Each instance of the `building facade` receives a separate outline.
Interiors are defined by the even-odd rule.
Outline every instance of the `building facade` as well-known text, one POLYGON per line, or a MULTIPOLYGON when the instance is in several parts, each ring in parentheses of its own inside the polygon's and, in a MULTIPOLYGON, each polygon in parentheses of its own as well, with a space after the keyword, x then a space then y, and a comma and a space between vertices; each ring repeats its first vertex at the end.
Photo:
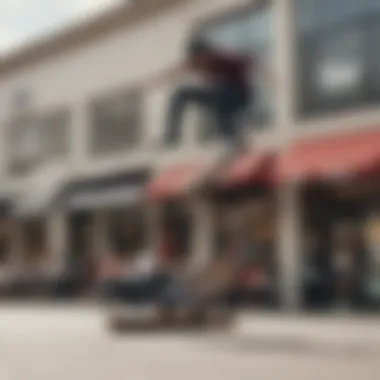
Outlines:
MULTIPOLYGON (((280 299, 291 309, 301 304, 302 243, 304 231, 302 195, 312 163, 305 169, 298 169, 292 161, 306 160, 296 152, 304 150, 303 144, 344 138, 353 133, 372 135, 363 144, 378 139, 380 112, 376 104, 380 95, 380 56, 371 46, 379 34, 380 9, 376 0, 351 1, 342 8, 342 1, 284 0, 141 0, 132 5, 114 10, 100 18, 66 31, 5 58, 0 63, 0 86, 2 90, 0 156, 1 191, 5 199, 16 199, 12 220, 12 257, 20 257, 25 250, 26 230, 45 230, 46 244, 39 243, 40 250, 50 250, 56 262, 63 263, 69 250, 105 251, 109 248, 104 245, 107 223, 114 225, 123 216, 116 215, 114 224, 110 215, 122 205, 148 228, 152 248, 158 244, 157 217, 163 211, 160 203, 149 204, 140 198, 146 184, 174 166, 183 165, 182 173, 190 162, 212 167, 223 153, 207 115, 194 113, 187 118, 181 145, 174 149, 157 149, 156 145, 163 133, 168 97, 177 83, 166 74, 183 60, 186 45, 192 37, 201 36, 217 46, 256 54, 273 73, 275 84, 262 83, 256 78, 256 103, 245 119, 247 138, 252 144, 252 152, 277 156, 272 170, 281 173, 281 180, 270 186, 270 195, 276 199, 276 255, 279 269, 280 299), (69 228, 77 232, 77 225, 86 225, 85 220, 96 230, 97 240, 84 249, 85 242, 69 248, 68 241, 74 239, 69 228), (50 208, 56 195, 63 193, 66 200, 50 208), (157 86, 154 79, 161 76, 168 77, 167 81, 157 86), (103 199, 107 190, 112 202, 103 199), (148 211, 139 213, 136 204, 148 211), (74 227, 68 227, 71 219, 74 227)), ((199 262, 211 255, 214 246, 211 236, 216 235, 214 208, 204 193, 195 189, 181 199, 195 220, 189 249, 199 262)), ((244 186, 255 187, 254 181, 244 186)))

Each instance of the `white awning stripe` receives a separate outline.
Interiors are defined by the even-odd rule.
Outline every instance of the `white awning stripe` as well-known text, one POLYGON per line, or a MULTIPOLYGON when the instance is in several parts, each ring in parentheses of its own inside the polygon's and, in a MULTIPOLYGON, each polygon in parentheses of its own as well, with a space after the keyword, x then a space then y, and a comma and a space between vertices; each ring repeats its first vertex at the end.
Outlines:
POLYGON ((93 191, 89 190, 75 193, 68 199, 67 206, 70 210, 89 210, 117 206, 126 205, 139 202, 143 197, 143 187, 139 186, 120 186, 114 188, 98 190, 93 191))

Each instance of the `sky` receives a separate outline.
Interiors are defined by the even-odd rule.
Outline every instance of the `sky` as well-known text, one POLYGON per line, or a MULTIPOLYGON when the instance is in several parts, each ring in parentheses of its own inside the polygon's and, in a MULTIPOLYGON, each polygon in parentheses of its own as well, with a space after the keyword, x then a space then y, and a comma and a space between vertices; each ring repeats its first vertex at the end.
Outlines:
POLYGON ((6 55, 31 41, 36 40, 48 34, 65 27, 71 23, 75 22, 79 22, 83 19, 93 16, 111 7, 118 6, 127 0, 0 0, 0 55, 6 55))

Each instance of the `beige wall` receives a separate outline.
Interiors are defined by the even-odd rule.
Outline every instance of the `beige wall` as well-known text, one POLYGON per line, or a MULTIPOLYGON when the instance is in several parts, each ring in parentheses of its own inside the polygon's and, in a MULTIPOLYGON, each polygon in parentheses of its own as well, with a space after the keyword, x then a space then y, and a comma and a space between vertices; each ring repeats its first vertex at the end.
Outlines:
MULTIPOLYGON (((13 73, 10 77, 0 78, 2 93, 0 111, 0 153, 5 151, 1 148, 1 144, 6 144, 4 137, 4 129, 9 118, 9 103, 17 90, 24 89, 30 90, 33 95, 33 108, 39 111, 49 110, 59 106, 69 106, 73 111, 72 138, 72 148, 70 160, 62 164, 73 175, 83 176, 153 163, 166 163, 194 157, 205 159, 218 154, 219 147, 203 148, 190 144, 178 151, 158 154, 149 148, 161 133, 169 86, 153 89, 147 92, 145 102, 145 142, 134 151, 106 159, 95 160, 87 156, 86 146, 88 127, 86 105, 95 96, 123 86, 138 84, 151 76, 176 64, 181 60, 184 43, 192 29, 200 22, 221 12, 251 2, 247 0, 195 0, 150 19, 136 27, 123 29, 108 35, 88 45, 78 47, 32 66, 13 73)), ((293 69, 294 65, 291 1, 274 0, 275 14, 274 32, 276 37, 275 54, 273 69, 277 79, 273 94, 277 99, 275 126, 254 136, 256 146, 262 147, 283 146, 298 137, 330 132, 337 129, 358 128, 366 128, 376 124, 380 115, 380 110, 366 110, 331 119, 306 122, 296 120, 294 113, 294 94, 296 75, 293 69)), ((19 186, 29 179, 14 180, 10 178, 2 178, 3 186, 19 186)), ((4 158, 0 154, 0 175, 4 175, 4 158)))
MULTIPOLYGON (((9 118, 9 105, 15 93, 21 89, 26 89, 33 93, 32 108, 38 111, 50 110, 63 105, 70 107, 73 111, 72 140, 72 148, 71 161, 64 163, 80 175, 91 174, 100 171, 109 171, 112 167, 121 168, 145 163, 150 158, 147 150, 148 142, 157 137, 162 126, 162 114, 166 100, 167 89, 162 88, 148 93, 146 97, 146 134, 146 146, 136 147, 136 152, 129 152, 124 155, 96 162, 86 155, 87 125, 86 105, 94 96, 125 86, 138 84, 153 75, 178 63, 181 59, 184 43, 197 20, 202 19, 208 14, 227 6, 244 3, 240 0, 199 0, 179 8, 175 8, 143 23, 137 27, 120 30, 104 37, 89 45, 83 46, 16 72, 12 76, 1 79, 0 83, 2 90, 2 105, 0 109, 1 135, 9 118)), ((4 166, 4 157, 1 158, 0 166, 4 166)), ((4 139, 0 139, 4 145, 4 139)))

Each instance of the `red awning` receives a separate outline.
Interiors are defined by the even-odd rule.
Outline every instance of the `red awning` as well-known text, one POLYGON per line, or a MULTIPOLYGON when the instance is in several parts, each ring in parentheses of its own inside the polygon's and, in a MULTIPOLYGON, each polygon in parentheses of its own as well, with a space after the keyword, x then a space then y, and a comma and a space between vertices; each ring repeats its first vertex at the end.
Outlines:
POLYGON ((147 193, 148 199, 152 201, 159 201, 179 197, 199 185, 207 174, 208 172, 208 168, 206 164, 193 163, 188 164, 183 164, 168 168, 156 176, 148 186, 147 193))
POLYGON ((278 163, 278 175, 280 180, 319 180, 331 178, 339 178, 371 172, 377 168, 380 164, 380 131, 354 133, 310 141, 298 143, 286 153, 281 158, 278 163))
POLYGON ((274 156, 267 153, 249 152, 237 158, 230 164, 223 168, 216 178, 217 185, 226 186, 230 186, 247 184, 254 181, 270 182, 273 177, 274 156))

